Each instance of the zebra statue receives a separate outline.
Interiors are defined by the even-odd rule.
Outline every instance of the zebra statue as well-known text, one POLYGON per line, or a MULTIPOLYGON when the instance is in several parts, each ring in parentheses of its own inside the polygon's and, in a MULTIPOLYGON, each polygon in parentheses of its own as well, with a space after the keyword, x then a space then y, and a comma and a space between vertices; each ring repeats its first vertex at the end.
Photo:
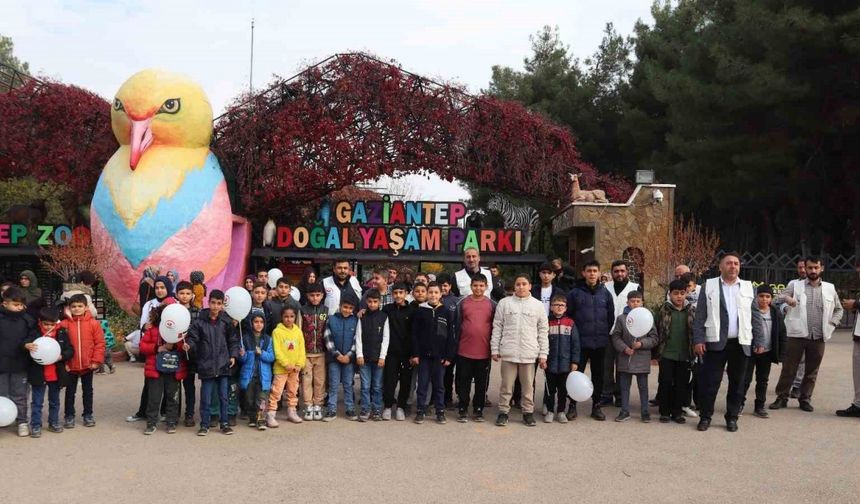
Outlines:
POLYGON ((527 251, 531 240, 533 231, 537 228, 539 218, 539 214, 534 208, 527 206, 515 206, 509 200, 497 194, 488 201, 488 209, 499 212, 504 219, 504 227, 521 230, 523 235, 523 252, 527 251))

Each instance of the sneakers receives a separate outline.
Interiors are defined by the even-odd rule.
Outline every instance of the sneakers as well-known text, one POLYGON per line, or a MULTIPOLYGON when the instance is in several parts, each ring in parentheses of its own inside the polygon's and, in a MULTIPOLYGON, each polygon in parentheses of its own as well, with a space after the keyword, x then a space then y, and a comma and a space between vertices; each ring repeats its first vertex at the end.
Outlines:
POLYGON ((276 411, 267 411, 266 416, 265 425, 269 428, 275 428, 279 427, 279 423, 277 421, 275 417, 276 415, 276 411))
POLYGON ((360 422, 364 422, 370 419, 370 414, 368 410, 361 410, 358 420, 360 422))
POLYGON ((237 425, 237 416, 235 415, 229 415, 228 418, 228 424, 231 428, 232 427, 237 425))
POLYGON ((75 426, 75 418, 73 417, 68 417, 64 419, 64 423, 63 425, 65 429, 73 429, 75 426))
POLYGON ((345 414, 347 419, 351 421, 354 421, 358 419, 358 417, 355 412, 354 410, 347 410, 345 414))
POLYGON ((570 421, 576 419, 578 415, 577 410, 577 408, 575 404, 571 404, 568 408, 568 410, 566 414, 566 419, 570 421))
MULTIPOLYGON (((126 417, 126 422, 136 422, 145 420, 145 416, 139 416, 136 412, 135 414, 130 416, 126 417)), ((186 419, 188 418, 187 416, 186 419)))
POLYGON ((202 426, 198 429, 197 434, 197 436, 203 437, 208 435, 209 431, 209 427, 207 426, 202 426))
POLYGON ((556 416, 556 420, 560 423, 565 424, 568 422, 567 416, 563 413, 558 413, 556 416))
POLYGON ((497 415, 496 425, 502 427, 507 425, 509 419, 508 414, 504 413, 499 413, 498 417, 497 415))
MULTIPOLYGON (((685 424, 686 422, 686 418, 681 415, 677 415, 679 416, 672 417, 671 420, 676 423, 679 424, 685 424)), ((662 422, 662 418, 661 416, 661 420, 662 422)))
POLYGON ((62 425, 60 424, 49 424, 48 429, 49 432, 56 433, 62 433, 64 429, 62 425))
POLYGON ((615 419, 616 422, 624 422, 630 419, 630 413, 622 410, 615 419))
POLYGON ((763 405, 761 406, 756 406, 753 413, 754 416, 760 418, 769 418, 769 415, 765 409, 763 405))
POLYGON ((221 433, 225 435, 232 435, 234 432, 232 428, 230 427, 229 423, 225 424, 222 424, 220 428, 221 433))
POLYGON ((601 406, 594 406, 591 413, 591 417, 596 420, 599 421, 605 421, 606 418, 605 415, 600 407, 601 406))
POLYGON ((693 418, 698 418, 698 415, 696 411, 689 407, 682 407, 683 416, 693 418))
POLYGON ((337 417, 336 412, 332 410, 327 410, 323 418, 321 419, 325 422, 329 422, 334 421, 337 417))
POLYGON ((257 425, 257 419, 254 415, 254 417, 249 417, 248 419, 247 426, 251 428, 255 428, 257 425))
POLYGON ((194 427, 195 425, 194 419, 193 415, 191 416, 186 416, 184 420, 184 423, 185 427, 194 427))
POLYGON ((467 411, 465 410, 459 410, 458 413, 457 421, 460 423, 466 423, 468 422, 468 418, 467 411))
POLYGON ((425 420, 425 413, 421 411, 420 411, 418 412, 417 412, 414 418, 414 423, 419 424, 423 424, 425 420))
POLYGON ((444 412, 445 411, 441 411, 436 413, 436 423, 439 424, 446 424, 447 422, 446 416, 444 412))
POLYGON ((544 418, 544 422, 547 423, 551 423, 555 420, 554 416, 555 417, 554 413, 549 412, 545 414, 544 418))
POLYGON ((30 435, 30 431, 29 426, 27 423, 19 423, 17 429, 19 438, 20 437, 26 437, 30 435))
POLYGON ((377 411, 372 411, 371 413, 370 420, 373 421, 383 421, 382 415, 377 411))
MULTIPOLYGON (((403 421, 407 418, 406 417, 404 409, 398 407, 395 412, 395 420, 398 421, 403 421)), ((384 419, 384 415, 383 413, 383 417, 384 419)))
POLYGON ((92 427, 96 426, 96 423, 93 416, 84 416, 83 419, 83 425, 86 427, 92 427))
POLYGON ((382 420, 386 421, 390 421, 392 417, 392 413, 391 408, 384 408, 384 409, 382 413, 382 420))
POLYGON ((838 410, 834 413, 840 417, 851 417, 860 418, 860 408, 853 404, 847 408, 842 410, 838 410))
POLYGON ((42 431, 41 426, 33 425, 35 426, 30 427, 30 429, 29 436, 33 438, 37 438, 41 437, 41 433, 42 431))
POLYGON ((646 412, 641 415, 641 421, 644 423, 650 423, 651 421, 651 414, 646 412))
POLYGON ((167 434, 175 434, 176 432, 176 427, 177 427, 175 423, 168 423, 167 426, 166 430, 167 434))
POLYGON ((787 407, 787 399, 777 398, 769 407, 769 409, 774 410, 782 409, 787 407))
POLYGON ((523 416, 523 422, 526 426, 531 427, 537 426, 536 425, 536 421, 535 421, 533 413, 524 413, 523 416))
POLYGON ((479 410, 474 412, 473 419, 474 422, 481 423, 485 420, 483 415, 483 411, 479 410))
POLYGON ((306 421, 312 421, 313 419, 314 407, 312 406, 307 406, 304 413, 303 420, 306 421))
POLYGON ((144 435, 151 435, 155 433, 157 429, 156 425, 154 424, 148 424, 143 432, 144 435))

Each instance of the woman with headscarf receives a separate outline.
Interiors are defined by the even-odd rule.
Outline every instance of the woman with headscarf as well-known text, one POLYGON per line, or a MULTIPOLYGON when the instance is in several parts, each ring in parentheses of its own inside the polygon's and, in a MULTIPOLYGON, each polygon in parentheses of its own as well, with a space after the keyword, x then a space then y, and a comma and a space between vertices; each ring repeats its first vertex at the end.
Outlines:
MULTIPOLYGON (((179 281, 179 275, 177 270, 168 270, 166 274, 167 277, 171 282, 175 289, 175 287, 179 281)), ((170 294, 171 296, 175 296, 175 292, 171 290, 170 294)))
POLYGON ((38 280, 35 274, 30 270, 25 270, 20 273, 19 284, 25 295, 25 304, 28 305, 34 301, 42 298, 42 291, 38 286, 38 280))
POLYGON ((317 283, 317 277, 315 269, 312 267, 307 267, 304 271, 301 279, 297 287, 300 293, 300 301, 301 306, 305 306, 307 303, 307 299, 306 294, 308 286, 317 283))
POLYGON ((250 293, 252 293, 254 285, 256 281, 256 277, 253 275, 249 275, 245 277, 243 285, 246 290, 250 293))
POLYGON ((161 269, 160 266, 150 265, 144 269, 142 278, 141 279, 139 287, 139 306, 142 313, 143 309, 143 306, 149 301, 155 297, 154 288, 154 281, 159 274, 161 269))

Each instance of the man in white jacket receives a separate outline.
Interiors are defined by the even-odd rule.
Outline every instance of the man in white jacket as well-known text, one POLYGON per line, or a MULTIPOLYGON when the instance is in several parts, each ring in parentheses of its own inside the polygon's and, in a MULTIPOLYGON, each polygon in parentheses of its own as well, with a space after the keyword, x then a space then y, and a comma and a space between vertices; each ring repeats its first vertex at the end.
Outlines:
POLYGON ((350 268, 349 261, 345 259, 335 259, 333 263, 333 274, 322 281, 325 292, 324 304, 328 309, 328 314, 332 315, 338 311, 341 297, 344 292, 351 289, 358 299, 362 299, 362 290, 358 281, 355 277, 350 275, 350 268))
MULTIPOLYGON (((461 298, 471 295, 471 277, 477 274, 482 274, 487 280, 488 285, 493 285, 493 279, 489 269, 480 266, 480 254, 477 248, 471 247, 464 250, 463 268, 455 273, 454 277, 456 290, 454 294, 461 298)), ((486 289, 485 297, 491 298, 490 289, 486 289)))
MULTIPOLYGON (((531 285, 528 275, 521 274, 516 277, 514 287, 515 295, 502 299, 497 306, 493 322, 491 341, 491 354, 494 361, 501 361, 501 379, 499 409, 496 425, 501 426, 507 425, 513 388, 516 377, 523 384, 532 384, 535 376, 535 361, 537 360, 541 369, 545 369, 549 350, 548 331, 548 318, 542 302, 531 296, 531 285)), ((528 426, 535 426, 534 411, 534 390, 528 386, 524 386, 522 392, 523 423, 528 426)))
POLYGON ((776 389, 777 399, 770 405, 770 409, 786 408, 791 386, 801 358, 805 358, 805 368, 799 396, 800 409, 807 412, 812 412, 811 398, 814 388, 819 367, 823 358, 826 343, 840 323, 844 311, 836 290, 833 284, 820 280, 824 267, 820 258, 810 257, 805 260, 806 278, 803 282, 791 282, 780 296, 786 306, 785 322, 788 339, 786 356, 776 389))

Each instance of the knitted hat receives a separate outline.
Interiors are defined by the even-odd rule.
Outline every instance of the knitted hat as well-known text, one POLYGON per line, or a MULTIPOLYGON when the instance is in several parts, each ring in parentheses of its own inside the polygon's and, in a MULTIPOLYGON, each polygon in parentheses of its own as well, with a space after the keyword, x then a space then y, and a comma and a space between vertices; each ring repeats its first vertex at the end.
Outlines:
POLYGON ((768 294, 772 296, 773 296, 773 291, 772 287, 768 284, 761 284, 757 289, 757 295, 760 294, 768 294))

